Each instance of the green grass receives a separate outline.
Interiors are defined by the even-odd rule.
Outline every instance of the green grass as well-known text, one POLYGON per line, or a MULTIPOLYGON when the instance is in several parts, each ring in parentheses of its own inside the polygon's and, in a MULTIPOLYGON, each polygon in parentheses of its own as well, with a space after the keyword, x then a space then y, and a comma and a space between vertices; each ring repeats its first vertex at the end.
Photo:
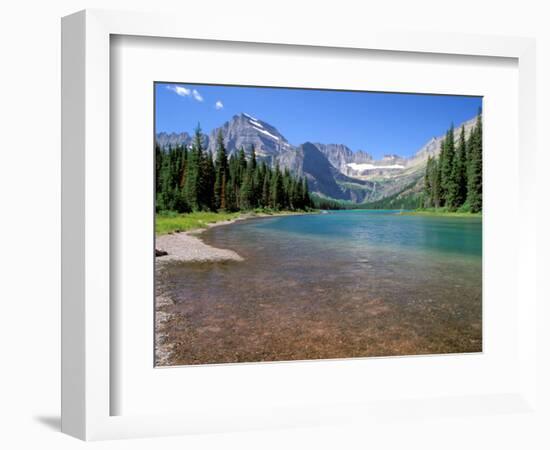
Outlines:
POLYGON ((463 211, 449 211, 445 208, 430 208, 426 209, 420 209, 413 211, 402 212, 403 215, 416 215, 420 216, 441 217, 463 217, 467 218, 478 217, 482 217, 482 212, 474 213, 463 211))
POLYGON ((187 231, 207 227, 207 225, 212 223, 234 219, 242 214, 238 212, 231 213, 213 212, 196 212, 181 214, 170 212, 156 214, 155 230, 157 234, 165 234, 178 231, 187 231))
POLYGON ((274 210, 266 208, 267 209, 256 209, 244 212, 231 212, 227 213, 221 212, 195 212, 182 214, 170 211, 161 212, 156 215, 155 228, 156 234, 166 234, 174 232, 188 231, 202 228, 206 228, 208 224, 235 219, 239 217, 251 218, 256 216, 260 217, 272 215, 290 215, 301 214, 318 213, 319 210, 299 211, 274 210))

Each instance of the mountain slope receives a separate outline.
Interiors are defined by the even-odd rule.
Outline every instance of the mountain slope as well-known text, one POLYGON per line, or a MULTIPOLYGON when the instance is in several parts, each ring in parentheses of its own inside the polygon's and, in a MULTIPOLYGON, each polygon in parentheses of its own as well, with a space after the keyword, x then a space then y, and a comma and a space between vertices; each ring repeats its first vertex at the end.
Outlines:
POLYGON ((350 200, 350 196, 349 191, 343 189, 336 183, 335 179, 334 168, 320 150, 314 144, 307 142, 300 147, 303 155, 303 162, 302 169, 303 173, 307 178, 309 187, 311 191, 334 199, 343 200, 350 200))
MULTIPOLYGON (((262 120, 245 113, 234 116, 220 127, 212 130, 208 136, 203 135, 203 144, 215 157, 218 132, 221 131, 226 149, 229 155, 233 155, 242 147, 247 154, 253 146, 259 161, 264 161, 272 167, 277 164, 283 169, 289 169, 293 174, 306 177, 311 191, 323 197, 360 203, 373 202, 389 197, 402 198, 415 195, 422 190, 423 178, 428 157, 438 155, 443 136, 433 137, 410 158, 406 158, 395 155, 387 155, 378 161, 365 151, 354 151, 342 144, 328 144, 307 142, 298 146, 291 145, 277 128, 262 120)), ((158 133, 156 137, 157 144, 164 148, 177 145, 191 146, 192 138, 186 131, 182 133, 158 133)), ((461 126, 464 125, 467 136, 475 125, 476 117, 455 128, 455 140, 458 140, 461 126)))

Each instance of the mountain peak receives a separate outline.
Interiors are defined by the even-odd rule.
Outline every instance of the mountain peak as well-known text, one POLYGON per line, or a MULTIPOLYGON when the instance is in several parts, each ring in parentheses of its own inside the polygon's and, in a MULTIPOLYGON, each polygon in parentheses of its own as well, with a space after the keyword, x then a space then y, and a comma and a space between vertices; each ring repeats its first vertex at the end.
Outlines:
POLYGON ((243 112, 239 112, 241 113, 236 114, 232 117, 231 121, 239 121, 246 122, 255 123, 257 124, 263 122, 250 114, 243 112))
POLYGON ((240 116, 242 116, 254 121, 258 121, 258 119, 251 115, 247 113, 243 112, 242 113, 241 111, 240 116))
POLYGON ((209 150, 214 154, 216 151, 216 143, 215 136, 221 131, 224 138, 224 144, 228 153, 231 154, 241 148, 249 149, 254 146, 257 156, 267 158, 273 160, 283 151, 293 148, 282 134, 273 126, 264 121, 259 119, 252 115, 244 112, 242 112, 233 116, 232 119, 210 133, 210 141, 209 150))

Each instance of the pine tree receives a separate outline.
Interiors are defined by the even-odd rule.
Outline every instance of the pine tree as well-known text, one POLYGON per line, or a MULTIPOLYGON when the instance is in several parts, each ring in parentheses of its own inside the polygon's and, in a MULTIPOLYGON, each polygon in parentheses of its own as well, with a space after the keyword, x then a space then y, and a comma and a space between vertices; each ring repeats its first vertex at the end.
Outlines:
POLYGON ((214 195, 215 173, 215 169, 211 152, 207 152, 204 157, 203 160, 202 178, 201 187, 202 191, 201 195, 202 201, 202 210, 214 210, 214 195))
POLYGON ((278 210, 282 207, 283 194, 283 184, 282 175, 279 168, 279 166, 277 163, 272 176, 270 190, 270 205, 273 209, 278 210))
POLYGON ((171 203, 173 187, 171 178, 170 155, 172 151, 170 145, 163 155, 159 175, 160 194, 157 197, 157 204, 159 210, 167 210, 171 209, 172 205, 171 203))
POLYGON ((289 199, 289 209, 294 210, 298 209, 302 209, 300 203, 300 198, 301 196, 298 190, 298 181, 295 177, 291 177, 289 185, 289 193, 288 191, 289 199))
POLYGON ((471 212, 476 213, 482 211, 482 117, 479 113, 474 130, 471 133, 468 142, 468 157, 469 155, 467 178, 468 176, 467 191, 467 201, 471 212))
POLYGON ((214 206, 216 210, 227 210, 227 194, 226 189, 228 170, 228 164, 226 150, 223 141, 223 137, 220 129, 217 139, 216 159, 215 170, 216 172, 214 190, 214 206))
MULTIPOLYGON (((253 175, 253 208, 261 207, 262 194, 263 184, 265 173, 263 170, 263 165, 259 166, 256 162, 256 166, 253 175)), ((255 153, 254 156, 255 158, 255 153)))
POLYGON ((185 181, 186 168, 188 160, 188 151, 186 147, 184 147, 182 156, 181 161, 179 174, 178 185, 181 188, 183 188, 185 181))
POLYGON ((428 158, 426 166, 426 170, 424 178, 424 202, 422 203, 423 207, 430 207, 434 206, 433 203, 433 195, 432 176, 434 160, 431 155, 428 158))
POLYGON ((291 176, 288 168, 285 169, 282 176, 282 188, 281 209, 290 209, 290 194, 291 180, 291 176))
POLYGON ((302 204, 304 209, 311 208, 313 205, 309 192, 308 183, 307 184, 307 179, 304 177, 302 181, 302 190, 301 194, 302 198, 302 204))
POLYGON ((432 163, 432 167, 430 177, 431 181, 430 183, 432 188, 431 193, 431 205, 436 208, 442 206, 442 190, 441 173, 439 160, 434 159, 432 163))
POLYGON ((241 147, 238 153, 237 162, 237 178, 236 178, 238 185, 241 185, 247 168, 247 164, 245 152, 243 147, 241 147))
POLYGON ((270 192, 271 182, 270 178, 271 172, 267 167, 265 163, 263 163, 263 169, 264 175, 262 184, 261 205, 264 208, 269 208, 271 203, 270 198, 270 192))
POLYGON ((187 148, 179 147, 178 152, 177 165, 178 169, 175 175, 174 202, 173 209, 180 213, 189 212, 190 208, 186 197, 184 188, 186 172, 188 161, 188 155, 187 148))
POLYGON ((233 154, 229 159, 229 173, 227 187, 227 197, 228 201, 229 209, 233 211, 238 210, 239 206, 239 175, 239 168, 238 157, 233 154))
POLYGON ((448 184, 448 206, 451 210, 455 210, 461 206, 462 206, 466 199, 467 191, 466 159, 466 147, 465 130, 463 125, 460 135, 459 142, 453 161, 453 165, 451 173, 451 178, 448 184))
POLYGON ((230 173, 226 184, 226 198, 227 204, 226 209, 229 211, 234 211, 238 210, 237 197, 236 179, 230 173))
POLYGON ((198 125, 195 131, 194 142, 188 158, 188 166, 185 179, 184 190, 186 198, 190 208, 194 211, 199 211, 203 205, 203 200, 202 196, 204 192, 203 185, 202 170, 204 166, 203 161, 203 154, 200 124, 198 125))
POLYGON ((453 199, 451 198, 454 187, 452 181, 451 175, 453 166, 455 149, 454 148, 454 127, 452 124, 450 129, 449 129, 443 142, 443 151, 441 152, 439 161, 442 197, 442 203, 447 206, 450 205, 453 199))
POLYGON ((256 154, 254 146, 251 146, 251 152, 250 164, 252 171, 255 171, 257 167, 257 163, 256 154))
POLYGON ((163 158, 163 154, 164 154, 157 142, 155 145, 155 191, 157 194, 161 192, 160 181, 160 172, 162 164, 163 158))
POLYGON ((220 196, 220 210, 224 211, 228 208, 227 193, 227 172, 224 172, 222 176, 220 196))
MULTIPOLYGON (((256 164, 255 158, 250 157, 252 158, 247 164, 242 180, 240 191, 240 201, 241 209, 247 210, 252 209, 255 205, 255 199, 254 194, 255 190, 254 183, 254 175, 256 164)), ((254 150, 251 151, 254 153, 254 150)))

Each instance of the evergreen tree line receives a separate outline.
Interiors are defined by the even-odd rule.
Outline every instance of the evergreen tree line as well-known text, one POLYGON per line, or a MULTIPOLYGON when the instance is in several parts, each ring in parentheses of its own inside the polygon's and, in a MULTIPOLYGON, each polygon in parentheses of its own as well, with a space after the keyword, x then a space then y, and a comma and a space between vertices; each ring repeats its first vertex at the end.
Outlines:
POLYGON ((305 210, 313 206, 306 179, 291 175, 288 169, 281 170, 277 164, 273 169, 264 162, 258 163, 254 148, 250 149, 248 158, 243 147, 234 155, 228 158, 221 131, 217 137, 215 161, 211 153, 206 150, 201 138, 201 128, 197 127, 191 148, 183 146, 170 147, 163 149, 156 145, 155 149, 156 179, 156 211, 176 211, 181 213, 195 211, 243 211, 257 208, 279 210, 305 210))
POLYGON ((337 200, 320 196, 314 193, 310 194, 314 209, 329 210, 338 210, 351 209, 353 205, 351 202, 347 201, 337 200))
POLYGON ((413 182, 402 189, 401 191, 394 194, 375 201, 368 202, 357 205, 357 208, 362 209, 415 209, 424 207, 420 203, 422 202, 417 193, 406 193, 415 187, 416 182, 413 182))
POLYGON ((428 158, 424 182, 424 190, 421 204, 426 208, 436 207, 434 208, 444 207, 450 211, 467 211, 475 213, 482 211, 482 121, 481 114, 479 114, 475 126, 466 139, 464 126, 461 130, 458 142, 455 143, 453 125, 447 132, 441 144, 441 150, 438 156, 428 158))

